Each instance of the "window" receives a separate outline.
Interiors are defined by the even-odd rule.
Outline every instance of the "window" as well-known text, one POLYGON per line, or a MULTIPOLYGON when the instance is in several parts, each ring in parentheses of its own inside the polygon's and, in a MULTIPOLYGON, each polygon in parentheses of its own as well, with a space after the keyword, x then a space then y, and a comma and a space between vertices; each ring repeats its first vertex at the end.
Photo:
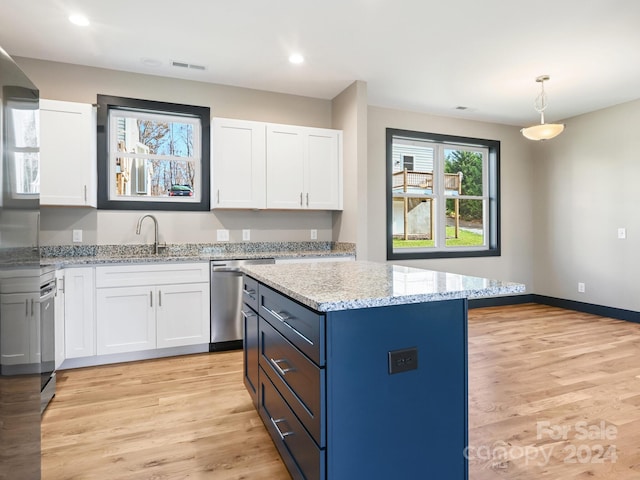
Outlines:
MULTIPOLYGON (((39 150, 39 125, 38 92, 29 88, 10 86, 3 88, 4 104, 4 114, 0 116, 0 129, 2 125, 2 116, 5 120, 4 131, 6 139, 5 173, 7 177, 4 181, 5 188, 3 191, 4 201, 10 203, 14 200, 19 201, 21 205, 30 207, 35 205, 37 209, 40 187, 39 150)), ((2 183, 2 172, 0 172, 0 183, 2 183)))
POLYGON ((98 95, 98 208, 112 209, 191 210, 209 210, 209 108, 98 95))
POLYGON ((499 236, 499 160, 500 143, 495 141, 392 129, 387 129, 387 259, 409 259, 500 255, 499 236))

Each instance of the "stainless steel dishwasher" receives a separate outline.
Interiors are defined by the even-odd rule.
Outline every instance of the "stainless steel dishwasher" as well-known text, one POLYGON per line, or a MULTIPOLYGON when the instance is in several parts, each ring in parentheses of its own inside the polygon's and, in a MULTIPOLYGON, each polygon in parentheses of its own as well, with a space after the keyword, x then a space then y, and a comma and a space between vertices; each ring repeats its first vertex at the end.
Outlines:
POLYGON ((216 351, 242 348, 243 326, 241 313, 242 301, 242 273, 239 268, 244 265, 267 264, 275 263, 273 258, 258 259, 231 260, 221 261, 211 261, 210 299, 211 303, 211 336, 210 351, 216 351))

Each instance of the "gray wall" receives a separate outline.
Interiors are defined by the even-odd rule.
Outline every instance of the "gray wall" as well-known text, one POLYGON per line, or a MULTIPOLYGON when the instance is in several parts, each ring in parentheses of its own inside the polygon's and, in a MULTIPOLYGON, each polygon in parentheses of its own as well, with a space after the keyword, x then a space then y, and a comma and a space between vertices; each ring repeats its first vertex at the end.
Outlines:
POLYGON ((602 305, 640 311, 640 291, 637 278, 640 267, 640 214, 637 194, 640 181, 640 100, 638 100, 569 119, 564 134, 550 141, 535 145, 534 166, 534 252, 535 290, 538 294, 602 305), (627 240, 621 240, 616 237, 619 226, 627 229, 627 240), (585 283, 586 293, 577 293, 577 282, 585 283))
POLYGON ((496 257, 394 261, 395 263, 457 273, 514 281, 525 283, 530 292, 533 284, 533 234, 532 201, 534 189, 531 181, 534 162, 531 143, 523 138, 516 127, 388 109, 370 106, 368 110, 368 211, 367 215, 368 231, 368 258, 377 261, 386 261, 386 206, 385 202, 386 176, 386 128, 394 128, 496 140, 501 142, 501 194, 502 256, 496 257))
MULTIPOLYGON (((213 116, 328 128, 332 127, 332 101, 190 81, 122 72, 18 57, 16 61, 39 89, 42 98, 90 103, 96 103, 96 94, 103 94, 188 104, 210 107, 213 116)), ((241 229, 251 228, 251 241, 304 241, 310 239, 310 229, 318 229, 318 240, 328 241, 333 239, 332 212, 216 211, 210 213, 188 212, 179 213, 157 212, 161 241, 172 243, 215 241, 215 229, 229 228, 231 241, 241 241, 241 229)), ((41 241, 43 245, 71 244, 73 228, 83 228, 83 244, 148 243, 152 238, 148 235, 135 236, 135 225, 142 212, 100 211, 93 209, 44 207, 41 216, 41 241)))
POLYGON ((344 185, 344 209, 340 212, 334 212, 333 227, 333 237, 335 241, 357 243, 357 257, 362 260, 367 258, 366 245, 367 230, 366 215, 367 208, 366 204, 367 180, 366 174, 367 160, 366 124, 367 120, 367 86, 365 82, 357 81, 332 100, 334 128, 343 129, 344 185))

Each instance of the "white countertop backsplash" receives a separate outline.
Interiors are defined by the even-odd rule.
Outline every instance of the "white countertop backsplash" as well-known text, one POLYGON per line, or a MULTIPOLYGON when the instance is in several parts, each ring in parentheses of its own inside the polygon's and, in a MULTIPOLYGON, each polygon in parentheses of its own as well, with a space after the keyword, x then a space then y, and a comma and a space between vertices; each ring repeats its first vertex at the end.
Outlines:
POLYGON ((274 265, 251 265, 242 267, 243 272, 259 281, 317 311, 323 312, 464 298, 473 298, 523 293, 526 285, 517 283, 383 263, 356 261, 350 262, 298 263, 274 265))

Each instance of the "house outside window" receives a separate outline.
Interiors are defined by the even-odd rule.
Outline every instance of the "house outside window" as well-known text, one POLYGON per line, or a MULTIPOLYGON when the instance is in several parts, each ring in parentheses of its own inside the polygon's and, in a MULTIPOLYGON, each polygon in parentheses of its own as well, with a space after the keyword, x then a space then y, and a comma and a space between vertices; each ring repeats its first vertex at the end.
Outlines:
POLYGON ((499 227, 498 186, 499 142, 495 141, 391 129, 387 129, 387 259, 396 259, 499 255, 499 227))
POLYGON ((209 109, 205 107, 196 107, 99 95, 98 141, 98 207, 117 209, 209 210, 209 109))

